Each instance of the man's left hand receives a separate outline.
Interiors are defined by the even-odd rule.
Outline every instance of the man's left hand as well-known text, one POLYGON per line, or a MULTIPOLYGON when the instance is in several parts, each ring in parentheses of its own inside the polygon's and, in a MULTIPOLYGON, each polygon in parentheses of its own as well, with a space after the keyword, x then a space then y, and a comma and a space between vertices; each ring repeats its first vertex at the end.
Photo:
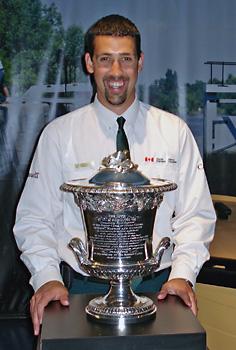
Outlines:
POLYGON ((192 288, 186 280, 181 278, 175 278, 177 279, 172 279, 167 282, 163 285, 161 290, 158 295, 158 300, 162 300, 166 298, 168 294, 172 295, 176 295, 180 297, 184 302, 186 305, 190 307, 195 316, 197 315, 197 303, 196 296, 192 288))

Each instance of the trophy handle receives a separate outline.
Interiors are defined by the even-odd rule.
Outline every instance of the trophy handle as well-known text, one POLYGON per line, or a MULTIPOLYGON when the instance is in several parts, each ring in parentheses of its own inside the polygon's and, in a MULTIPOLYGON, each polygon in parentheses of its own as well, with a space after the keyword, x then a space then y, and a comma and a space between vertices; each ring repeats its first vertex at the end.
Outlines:
POLYGON ((164 251, 166 250, 170 247, 171 243, 170 242, 170 238, 168 237, 164 237, 160 242, 155 251, 153 255, 153 256, 155 260, 159 267, 164 251))
POLYGON ((79 261, 79 262, 82 267, 87 267, 85 266, 91 265, 91 262, 89 261, 87 251, 81 239, 76 237, 76 238, 71 239, 71 240, 68 245, 73 251, 79 261))

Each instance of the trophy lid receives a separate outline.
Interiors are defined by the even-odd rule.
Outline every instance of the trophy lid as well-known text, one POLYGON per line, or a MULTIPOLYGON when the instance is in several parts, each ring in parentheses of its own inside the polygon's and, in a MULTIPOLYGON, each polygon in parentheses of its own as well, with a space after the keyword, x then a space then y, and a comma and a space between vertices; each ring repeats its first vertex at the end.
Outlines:
POLYGON ((102 161, 102 165, 99 170, 99 172, 92 177, 88 182, 97 185, 103 185, 113 183, 121 183, 133 186, 137 186, 148 185, 150 184, 150 180, 139 171, 137 170, 138 166, 131 161, 129 151, 125 150, 123 151, 118 151, 106 157, 102 161))

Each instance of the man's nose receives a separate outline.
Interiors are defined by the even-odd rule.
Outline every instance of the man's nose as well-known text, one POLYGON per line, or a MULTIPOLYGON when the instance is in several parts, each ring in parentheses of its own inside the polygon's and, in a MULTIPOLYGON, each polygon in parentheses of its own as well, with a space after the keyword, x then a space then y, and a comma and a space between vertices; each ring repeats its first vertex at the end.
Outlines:
POLYGON ((120 74, 122 71, 122 67, 119 59, 114 59, 112 63, 111 70, 112 75, 120 75, 120 74))

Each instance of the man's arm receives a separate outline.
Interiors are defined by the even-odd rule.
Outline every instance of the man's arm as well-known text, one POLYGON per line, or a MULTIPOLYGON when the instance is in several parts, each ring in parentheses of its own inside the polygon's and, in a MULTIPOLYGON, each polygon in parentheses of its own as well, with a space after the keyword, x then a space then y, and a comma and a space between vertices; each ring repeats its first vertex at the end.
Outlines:
POLYGON ((197 309, 197 303, 195 294, 189 283, 189 282, 194 286, 198 274, 203 264, 209 257, 209 245, 213 238, 216 217, 206 179, 201 158, 196 144, 191 133, 186 125, 180 122, 179 147, 179 162, 178 185, 176 196, 176 201, 175 214, 172 221, 173 235, 173 240, 175 247, 172 257, 172 267, 168 282, 164 284, 158 298, 163 299, 169 294, 174 294, 180 296, 183 300, 192 310, 196 315, 197 309))
POLYGON ((21 258, 31 273, 32 277, 30 282, 36 291, 42 284, 51 280, 57 280, 62 282, 59 266, 60 262, 60 257, 58 256, 57 247, 58 236, 56 223, 62 220, 62 193, 59 188, 63 181, 61 166, 60 153, 56 142, 46 128, 41 137, 31 165, 28 177, 21 197, 17 209, 14 231, 17 244, 22 253, 21 258))
POLYGON ((44 308, 51 300, 60 300, 63 305, 68 305, 68 293, 63 284, 59 268, 60 260, 57 250, 57 226, 56 222, 62 221, 62 194, 59 188, 63 181, 62 174, 60 154, 54 134, 49 136, 47 129, 41 136, 31 167, 27 181, 17 209, 16 222, 14 229, 16 240, 19 248, 22 252, 21 258, 28 268, 32 276, 30 281, 35 291, 31 301, 31 312, 35 334, 38 334, 44 308))

